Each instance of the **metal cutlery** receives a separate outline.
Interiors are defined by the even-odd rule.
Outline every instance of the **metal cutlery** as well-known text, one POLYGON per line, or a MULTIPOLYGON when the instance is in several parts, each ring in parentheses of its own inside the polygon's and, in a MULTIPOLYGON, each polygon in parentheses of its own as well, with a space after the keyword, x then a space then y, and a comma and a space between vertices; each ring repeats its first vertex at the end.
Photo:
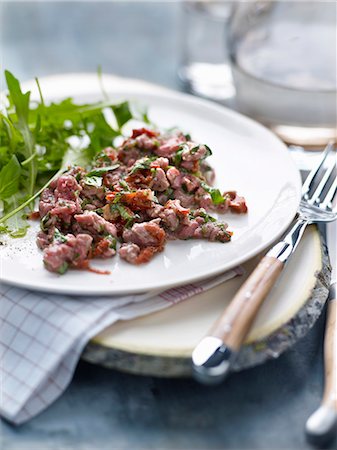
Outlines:
POLYGON ((337 212, 333 210, 332 203, 337 191, 337 180, 335 172, 335 158, 327 163, 335 148, 331 142, 326 148, 318 164, 311 170, 302 187, 302 196, 295 223, 283 239, 271 248, 239 290, 225 311, 212 327, 207 336, 202 339, 193 351, 192 358, 193 373, 196 380, 206 384, 215 384, 221 382, 229 372, 232 363, 238 353, 265 298, 272 288, 292 254, 296 249, 307 225, 314 223, 335 221, 337 217, 337 212))
POLYGON ((332 270, 331 284, 329 294, 324 345, 324 366, 325 372, 324 391, 322 401, 319 407, 309 418, 306 424, 306 434, 309 441, 316 445, 322 446, 328 443, 336 435, 337 429, 337 311, 336 288, 336 251, 337 253, 336 242, 337 228, 335 223, 328 226, 326 232, 332 270))

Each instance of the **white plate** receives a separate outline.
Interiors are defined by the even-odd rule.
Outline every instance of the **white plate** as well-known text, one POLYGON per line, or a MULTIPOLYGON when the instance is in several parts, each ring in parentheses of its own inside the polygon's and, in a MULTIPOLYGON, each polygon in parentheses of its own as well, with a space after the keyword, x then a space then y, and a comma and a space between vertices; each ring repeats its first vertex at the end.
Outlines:
MULTIPOLYGON (((142 266, 132 266, 116 257, 110 260, 93 262, 95 267, 111 270, 111 275, 99 275, 87 272, 71 270, 63 276, 51 273, 43 268, 42 255, 35 245, 35 237, 38 224, 33 225, 25 239, 7 240, 0 250, 1 263, 0 276, 3 282, 42 291, 75 294, 122 294, 162 289, 211 276, 233 267, 247 260, 267 247, 288 227, 299 205, 301 183, 299 174, 283 143, 266 129, 250 119, 207 101, 140 82, 106 76, 105 86, 112 98, 118 101, 126 99, 149 108, 149 117, 158 125, 164 127, 179 126, 183 131, 191 133, 194 140, 208 144, 214 152, 209 161, 216 170, 216 185, 223 190, 236 190, 246 198, 249 209, 248 215, 225 214, 222 218, 229 223, 229 229, 234 231, 232 242, 224 244, 197 240, 169 242, 163 252, 155 257, 149 264, 142 266)), ((101 99, 101 95, 96 75, 74 74, 40 79, 45 100, 57 100, 71 95, 78 101, 87 102, 101 99)), ((23 89, 34 86, 28 83, 23 89)))

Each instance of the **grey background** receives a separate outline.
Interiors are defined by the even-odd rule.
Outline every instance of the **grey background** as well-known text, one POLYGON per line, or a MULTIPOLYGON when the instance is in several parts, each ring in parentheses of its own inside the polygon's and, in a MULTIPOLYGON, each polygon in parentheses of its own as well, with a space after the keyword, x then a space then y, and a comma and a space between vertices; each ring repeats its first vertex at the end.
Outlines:
POLYGON ((102 66, 103 71, 129 77, 139 78, 172 87, 178 87, 176 72, 178 64, 180 33, 180 4, 175 2, 129 1, 109 2, 76 2, 50 1, 30 2, 0 1, 2 14, 0 31, 2 40, 1 65, 14 73, 21 80, 51 74, 70 72, 96 72, 98 65, 102 66))
MULTIPOLYGON (((319 404, 322 392, 322 340, 324 317, 321 318, 305 338, 277 360, 232 376, 222 386, 211 388, 201 387, 191 380, 160 379, 127 375, 80 362, 70 387, 50 408, 26 424, 16 428, 2 421, 0 447, 5 450, 33 450, 176 449, 310 449, 304 438, 303 429, 307 417, 319 404)), ((50 74, 69 72, 95 72, 99 64, 105 72, 143 79, 177 89, 181 87, 176 75, 179 64, 179 37, 182 26, 180 4, 173 2, 12 2, 0 2, 1 66, 10 70, 22 80, 50 74)), ((337 448, 335 442, 329 448, 337 448)))

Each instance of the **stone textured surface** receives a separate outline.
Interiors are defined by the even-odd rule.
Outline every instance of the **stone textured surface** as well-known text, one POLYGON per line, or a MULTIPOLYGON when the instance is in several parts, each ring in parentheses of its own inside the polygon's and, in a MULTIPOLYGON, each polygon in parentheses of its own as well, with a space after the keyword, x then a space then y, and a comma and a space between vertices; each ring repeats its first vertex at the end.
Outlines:
MULTIPOLYGON (((304 441, 303 428, 307 417, 319 404, 322 391, 322 337, 324 322, 324 313, 309 333, 278 359, 231 376, 226 383, 215 388, 201 387, 191 380, 161 379, 128 375, 80 362, 72 382, 65 394, 46 411, 18 429, 2 421, 0 433, 0 448, 4 450, 87 450, 136 449, 269 449, 299 450, 312 448, 304 441)), ((23 79, 63 72, 94 71, 100 63, 104 70, 126 76, 142 78, 171 87, 178 87, 175 73, 178 65, 179 5, 171 2, 124 3, 90 2, 9 2, 0 2, 1 64, 23 79)), ((332 443, 330 448, 336 448, 336 443, 332 443)))

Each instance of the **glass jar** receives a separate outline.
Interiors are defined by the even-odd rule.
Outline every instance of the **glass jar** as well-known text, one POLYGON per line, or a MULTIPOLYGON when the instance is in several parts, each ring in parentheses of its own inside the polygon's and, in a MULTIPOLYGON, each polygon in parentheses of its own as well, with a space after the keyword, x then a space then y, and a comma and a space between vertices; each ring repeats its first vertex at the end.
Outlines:
POLYGON ((239 110, 270 127, 287 142, 302 145, 322 145, 331 139, 336 139, 336 114, 337 110, 336 87, 336 2, 328 2, 306 0, 293 2, 273 1, 236 2, 229 27, 229 48, 233 77, 237 92, 237 106, 239 110))

